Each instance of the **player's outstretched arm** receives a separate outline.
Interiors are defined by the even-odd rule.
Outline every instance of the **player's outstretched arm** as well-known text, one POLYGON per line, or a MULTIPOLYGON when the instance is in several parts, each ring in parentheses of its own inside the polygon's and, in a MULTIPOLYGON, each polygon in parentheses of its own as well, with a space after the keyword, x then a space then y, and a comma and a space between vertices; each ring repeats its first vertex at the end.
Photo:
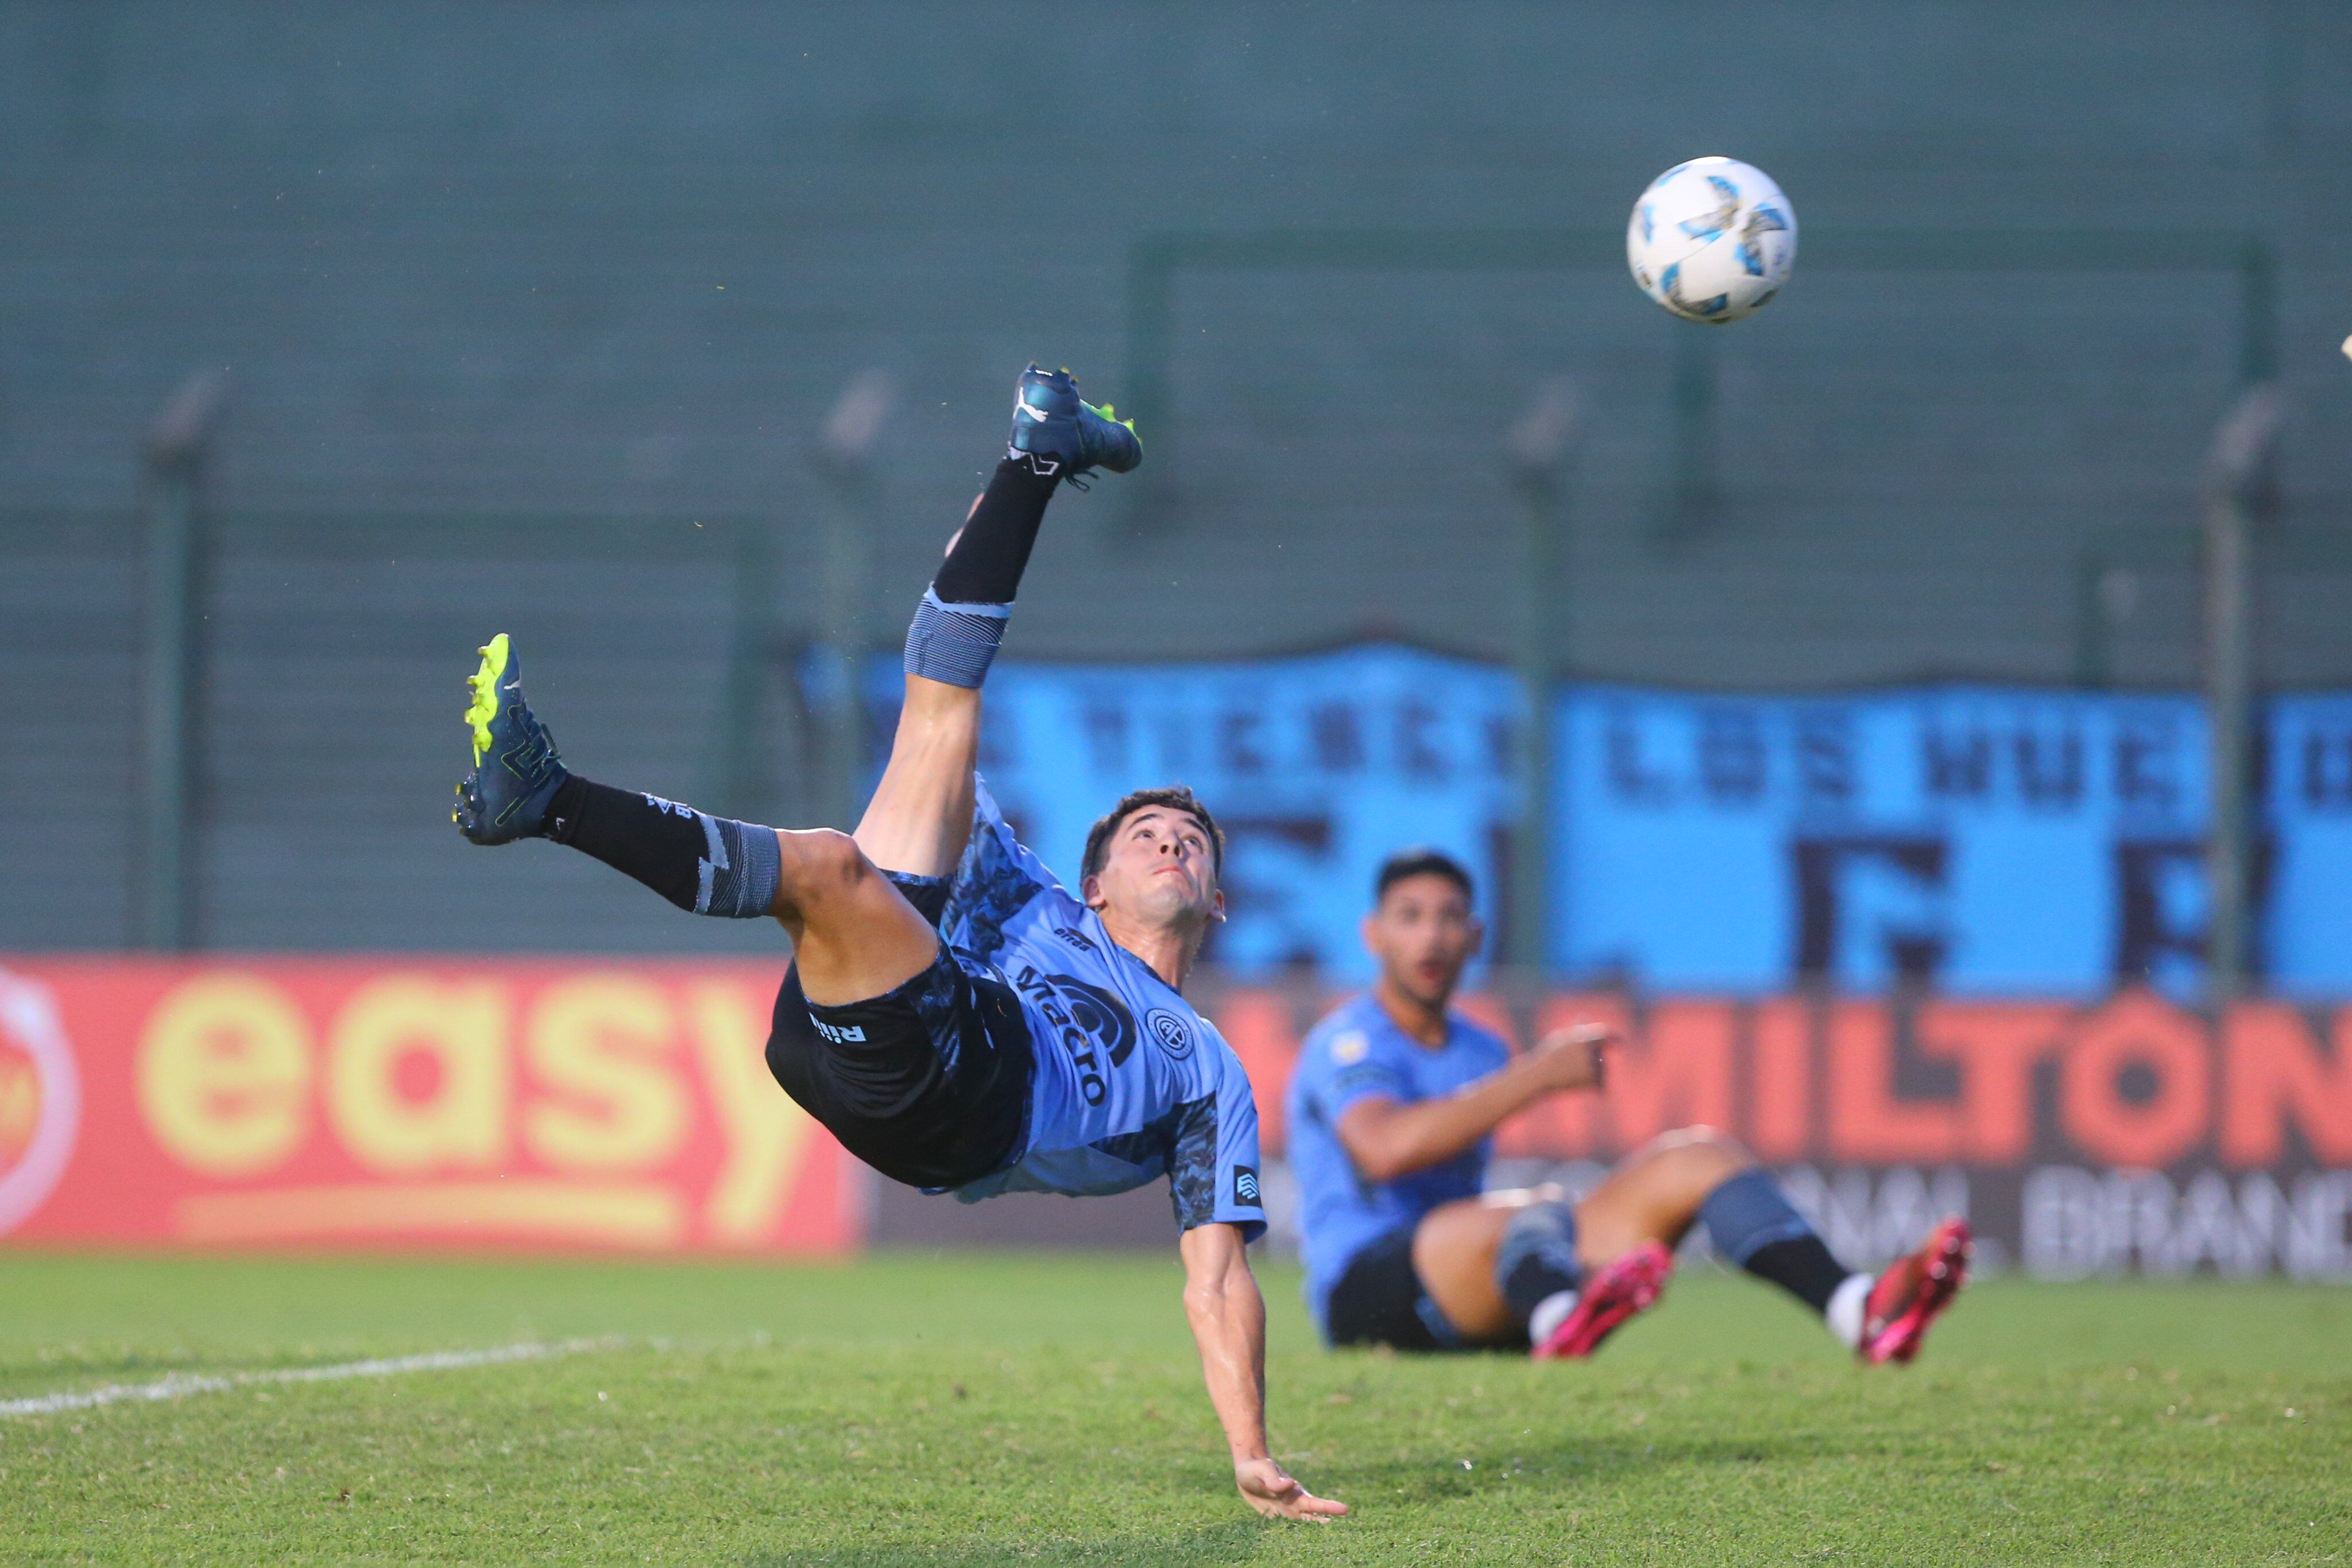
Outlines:
POLYGON ((1368 1096, 1354 1103, 1339 1116, 1334 1131, 1360 1175, 1372 1182, 1386 1182, 1453 1158, 1478 1143, 1512 1114, 1552 1092, 1601 1087, 1605 1074, 1604 1051, 1617 1037, 1601 1026, 1581 1026, 1555 1031, 1501 1069, 1449 1095, 1407 1104, 1384 1096, 1368 1096))
POLYGON ((1268 1517, 1320 1520, 1347 1513, 1346 1504, 1312 1495, 1269 1455, 1265 1432, 1264 1363, 1265 1312, 1263 1299, 1248 1265, 1240 1227, 1211 1222, 1185 1231, 1179 1245, 1186 1273, 1184 1301, 1212 1401, 1228 1438, 1238 1491, 1253 1509, 1268 1517))

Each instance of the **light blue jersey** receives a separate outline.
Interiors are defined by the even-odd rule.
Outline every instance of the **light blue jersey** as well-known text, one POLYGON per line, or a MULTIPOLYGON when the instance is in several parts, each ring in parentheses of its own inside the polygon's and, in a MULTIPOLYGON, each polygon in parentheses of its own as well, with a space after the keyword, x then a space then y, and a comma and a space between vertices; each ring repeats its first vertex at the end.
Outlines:
POLYGON ((1242 1226, 1247 1240, 1263 1234, 1258 1123, 1251 1085, 1238 1059, 1216 1030, 1139 958, 1112 941, 1098 916, 1067 892, 1031 851, 1017 841, 983 783, 979 785, 972 836, 951 883, 940 929, 960 963, 999 978, 1017 994, 1033 1039, 1035 1065, 1029 1126, 1022 1151, 1007 1168, 953 1190, 965 1202, 1015 1190, 1096 1196, 1124 1191, 1167 1175, 1180 1228, 1223 1221, 1242 1226))
POLYGON ((1307 1036, 1291 1082, 1286 1105, 1291 1169, 1299 1185, 1307 1299, 1318 1325, 1327 1325, 1329 1293, 1358 1253, 1372 1242, 1414 1225, 1438 1205, 1480 1193, 1492 1147, 1491 1136, 1447 1161, 1381 1184, 1361 1177, 1336 1133, 1339 1117, 1358 1101, 1376 1095, 1406 1105, 1449 1094, 1506 1066, 1510 1053, 1501 1039, 1456 1015, 1449 1015, 1448 1036, 1440 1047, 1424 1047, 1402 1032, 1369 992, 1354 998, 1323 1019, 1307 1036))

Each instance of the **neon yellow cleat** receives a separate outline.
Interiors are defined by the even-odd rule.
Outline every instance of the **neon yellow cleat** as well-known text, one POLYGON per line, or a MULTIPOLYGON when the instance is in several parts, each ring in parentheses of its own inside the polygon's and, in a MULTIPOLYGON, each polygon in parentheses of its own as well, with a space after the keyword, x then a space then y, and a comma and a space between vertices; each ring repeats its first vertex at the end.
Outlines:
POLYGON ((458 803, 451 817, 469 841, 491 846, 540 833, 551 798, 568 777, 550 732, 531 713, 520 686, 519 661, 507 634, 500 632, 479 650, 482 664, 467 683, 469 701, 463 718, 469 728, 475 768, 457 786, 458 803))

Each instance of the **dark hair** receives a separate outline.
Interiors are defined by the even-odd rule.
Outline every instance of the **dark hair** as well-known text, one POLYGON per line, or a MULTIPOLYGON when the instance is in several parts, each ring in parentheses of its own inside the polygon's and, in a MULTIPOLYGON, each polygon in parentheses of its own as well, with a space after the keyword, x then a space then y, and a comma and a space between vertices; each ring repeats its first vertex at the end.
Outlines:
POLYGON ((1453 882, 1460 890, 1466 903, 1475 899, 1471 875, 1459 861, 1432 846, 1416 846, 1394 852, 1382 862, 1375 880, 1375 902, 1376 905, 1397 882, 1419 875, 1436 874, 1453 882))
POLYGON ((1081 880, 1099 873, 1107 856, 1108 841, 1130 815, 1150 807, 1165 807, 1192 815, 1205 830, 1212 844, 1213 867, 1221 874, 1225 839, 1209 810, 1184 784, 1133 790, 1118 800, 1109 812, 1094 823, 1087 833, 1081 865, 1081 880))

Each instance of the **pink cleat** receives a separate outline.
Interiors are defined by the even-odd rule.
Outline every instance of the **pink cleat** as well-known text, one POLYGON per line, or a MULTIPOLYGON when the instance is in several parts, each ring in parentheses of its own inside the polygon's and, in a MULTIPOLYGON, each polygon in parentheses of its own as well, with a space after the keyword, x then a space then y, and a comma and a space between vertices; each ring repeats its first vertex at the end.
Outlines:
POLYGON ((1890 1266, 1873 1284, 1864 1307, 1863 1332, 1856 1354, 1868 1364, 1907 1363, 1915 1357, 1932 1321, 1950 1304, 1965 1281, 1972 1247, 1972 1232, 1967 1219, 1955 1216, 1941 1221, 1919 1250, 1890 1266))
POLYGON ((1647 1241, 1597 1270, 1584 1286, 1570 1314, 1530 1352, 1535 1360, 1588 1357, 1622 1323, 1655 1302, 1673 1270, 1672 1256, 1664 1246, 1647 1241))

